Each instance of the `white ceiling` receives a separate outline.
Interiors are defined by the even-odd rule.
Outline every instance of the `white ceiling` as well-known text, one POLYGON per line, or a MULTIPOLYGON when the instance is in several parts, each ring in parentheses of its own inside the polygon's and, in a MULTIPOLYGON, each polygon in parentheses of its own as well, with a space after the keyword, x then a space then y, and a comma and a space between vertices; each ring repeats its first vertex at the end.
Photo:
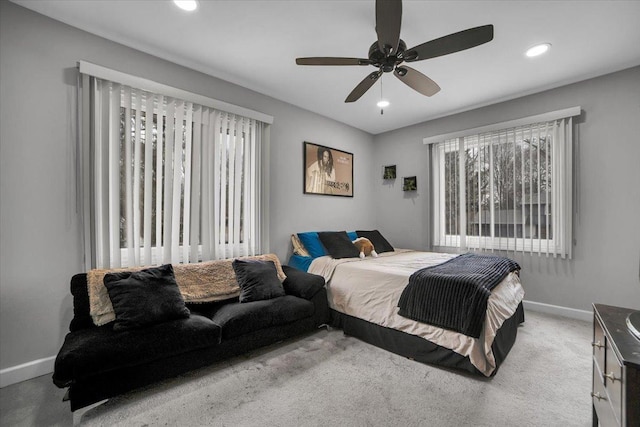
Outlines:
POLYGON ((357 103, 345 104, 344 99, 365 76, 376 69, 370 66, 324 67, 296 66, 295 57, 324 56, 367 57, 369 46, 376 40, 374 0, 239 1, 199 0, 198 11, 189 13, 178 9, 168 0, 12 0, 17 4, 103 37, 240 85, 375 134, 612 72, 640 64, 640 1, 404 1, 401 37, 409 47, 471 27, 494 24, 494 41, 472 49, 433 59, 411 63, 412 67, 431 77, 443 89, 432 98, 418 94, 390 74, 381 77, 383 96, 391 102, 382 115, 376 104, 380 97, 381 86, 379 81, 357 103), (533 59, 523 56, 526 48, 541 42, 552 43, 552 48, 546 55, 533 59))

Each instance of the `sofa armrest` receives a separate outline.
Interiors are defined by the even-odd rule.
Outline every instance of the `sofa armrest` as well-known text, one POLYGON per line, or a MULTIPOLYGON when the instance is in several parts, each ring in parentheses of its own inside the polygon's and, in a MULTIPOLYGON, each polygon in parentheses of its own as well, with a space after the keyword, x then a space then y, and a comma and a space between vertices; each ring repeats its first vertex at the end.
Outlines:
POLYGON ((283 283, 283 286, 287 294, 310 300, 320 289, 324 288, 325 282, 324 277, 306 272, 286 265, 283 265, 283 270, 287 277, 283 283))
POLYGON ((98 327, 94 324, 90 314, 90 304, 87 285, 87 273, 81 273, 73 276, 70 283, 70 290, 73 297, 73 308, 74 316, 70 324, 70 331, 72 332, 83 329, 98 327))

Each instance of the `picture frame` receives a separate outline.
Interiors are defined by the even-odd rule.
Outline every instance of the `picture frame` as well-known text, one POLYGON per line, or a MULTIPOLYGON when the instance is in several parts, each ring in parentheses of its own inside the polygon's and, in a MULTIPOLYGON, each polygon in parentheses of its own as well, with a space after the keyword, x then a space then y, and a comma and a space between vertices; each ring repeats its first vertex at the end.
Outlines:
POLYGON ((304 158, 303 163, 303 190, 304 194, 314 194, 347 197, 353 197, 354 192, 353 185, 353 165, 354 157, 352 153, 321 145, 305 141, 303 145, 304 158))
POLYGON ((417 178, 416 176, 413 176, 409 177, 404 177, 403 180, 403 191, 416 191, 417 189, 417 178))
POLYGON ((387 166, 383 166, 383 179, 385 180, 389 180, 396 179, 396 165, 391 165, 387 166))

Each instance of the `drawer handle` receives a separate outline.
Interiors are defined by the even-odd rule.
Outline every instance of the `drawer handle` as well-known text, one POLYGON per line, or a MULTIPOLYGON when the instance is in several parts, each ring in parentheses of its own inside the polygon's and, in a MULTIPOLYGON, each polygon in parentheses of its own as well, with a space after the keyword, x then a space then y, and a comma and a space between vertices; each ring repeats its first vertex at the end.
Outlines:
POLYGON ((592 346, 595 347, 599 348, 603 348, 605 346, 599 341, 595 342, 592 342, 592 346))
POLYGON ((617 381, 621 381, 621 378, 617 378, 613 372, 612 372, 608 374, 604 374, 604 377, 608 378, 613 382, 617 381))
POLYGON ((607 398, 600 395, 600 393, 595 393, 591 392, 591 396, 598 399, 599 400, 607 400, 607 398))

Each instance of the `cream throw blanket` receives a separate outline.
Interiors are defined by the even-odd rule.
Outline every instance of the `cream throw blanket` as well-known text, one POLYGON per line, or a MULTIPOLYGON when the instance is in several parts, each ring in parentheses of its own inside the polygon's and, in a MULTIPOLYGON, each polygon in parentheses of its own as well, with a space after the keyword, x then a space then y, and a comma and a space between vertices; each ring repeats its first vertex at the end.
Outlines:
MULTIPOLYGON (((189 264, 173 264, 175 278, 185 302, 194 303, 203 303, 224 300, 238 296, 240 291, 232 265, 232 259, 225 259, 189 264)), ((103 282, 104 276, 108 273, 127 271, 140 271, 150 266, 118 269, 94 269, 87 273, 88 292, 90 303, 90 314, 95 325, 100 326, 115 320, 115 313, 106 287, 103 282)), ((279 260, 275 253, 255 256, 243 257, 239 259, 253 259, 274 262, 280 281, 284 281, 286 278, 279 260)))

